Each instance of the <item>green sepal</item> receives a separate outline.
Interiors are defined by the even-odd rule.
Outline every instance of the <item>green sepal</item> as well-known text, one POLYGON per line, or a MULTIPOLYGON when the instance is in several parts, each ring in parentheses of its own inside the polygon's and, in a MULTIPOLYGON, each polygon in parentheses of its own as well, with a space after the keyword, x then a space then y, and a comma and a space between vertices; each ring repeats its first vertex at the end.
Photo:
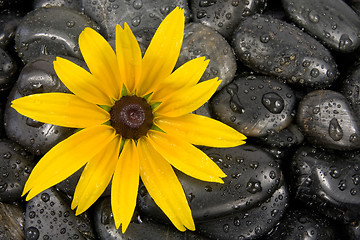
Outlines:
POLYGON ((159 107, 162 102, 156 102, 152 104, 151 107, 153 111, 158 107, 159 107))
POLYGON ((156 131, 162 132, 163 133, 167 133, 164 131, 156 125, 154 123, 150 129, 156 131))
POLYGON ((128 91, 125 85, 123 84, 122 90, 121 93, 121 97, 126 96, 128 95, 128 91))
POLYGON ((106 105, 99 105, 99 107, 100 107, 106 111, 109 112, 111 109, 111 107, 106 105))

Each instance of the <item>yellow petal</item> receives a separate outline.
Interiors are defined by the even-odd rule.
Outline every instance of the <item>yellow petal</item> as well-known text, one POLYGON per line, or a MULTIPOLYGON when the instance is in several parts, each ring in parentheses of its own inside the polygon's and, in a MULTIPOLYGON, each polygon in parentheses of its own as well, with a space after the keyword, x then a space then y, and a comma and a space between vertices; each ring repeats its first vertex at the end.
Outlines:
POLYGON ((115 136, 115 130, 111 127, 103 125, 84 129, 74 134, 58 144, 45 154, 43 158, 37 163, 30 175, 25 185, 22 196, 29 192, 26 199, 27 201, 44 190, 62 181, 71 175, 83 166, 108 144, 115 136))
POLYGON ((169 77, 165 78, 159 87, 154 93, 152 98, 154 102, 155 101, 161 102, 169 96, 169 92, 174 91, 179 91, 180 89, 187 88, 191 87, 198 83, 207 67, 209 63, 209 60, 205 60, 205 57, 199 57, 201 58, 196 58, 189 61, 184 64, 175 70, 169 77))
POLYGON ((29 95, 12 101, 12 107, 21 114, 38 121, 65 127, 78 128, 83 128, 102 124, 110 119, 109 113, 96 105, 83 100, 75 95, 71 94, 54 92, 55 93, 48 93, 29 95))
POLYGON ((132 139, 127 141, 126 141, 123 149, 121 153, 115 169, 115 173, 112 181, 111 196, 111 204, 116 228, 119 228, 122 224, 122 232, 125 232, 130 222, 134 212, 136 204, 138 190, 139 180, 139 158, 136 147, 135 143, 132 139))
POLYGON ((189 143, 179 138, 174 137, 168 134, 156 131, 150 131, 148 140, 157 152, 172 165, 179 170, 192 177, 205 181, 223 183, 221 177, 226 177, 226 174, 203 152, 189 143))
POLYGON ((95 104, 112 106, 113 102, 111 98, 109 97, 111 93, 108 89, 105 88, 104 82, 96 78, 91 74, 87 71, 74 63, 68 60, 63 58, 57 57, 53 63, 55 71, 60 79, 70 91, 76 95, 84 100, 88 101, 95 104))
POLYGON ((177 7, 163 20, 156 32, 144 56, 143 61, 142 76, 139 83, 135 87, 138 95, 143 96, 153 91, 153 89, 167 77, 171 74, 177 61, 180 51, 183 39, 185 19, 184 14, 184 10, 177 7))
POLYGON ((129 91, 129 92, 133 92, 136 85, 139 81, 141 75, 142 57, 140 48, 138 43, 134 35, 128 25, 124 22, 124 29, 122 29, 120 25, 116 25, 116 52, 119 69, 120 78, 124 83, 129 91))
POLYGON ((120 148, 120 138, 121 137, 117 136, 109 143, 97 154, 89 161, 84 169, 75 189, 74 197, 71 206, 72 210, 77 207, 76 211, 76 215, 80 214, 87 210, 101 195, 104 191, 108 185, 113 175, 118 157, 120 148))
POLYGON ((155 120, 156 125, 164 131, 170 135, 183 139, 193 144, 198 145, 213 147, 232 147, 244 144, 246 137, 242 134, 229 126, 219 121, 206 117, 200 115, 192 114, 186 114, 186 115, 174 118, 161 116, 156 119, 155 120))
POLYGON ((179 91, 173 92, 171 96, 170 96, 160 105, 156 111, 156 113, 162 115, 170 117, 176 117, 184 115, 189 113, 197 109, 205 103, 215 92, 221 82, 214 78, 215 79, 208 80, 200 83, 192 87, 186 89, 182 89, 179 91))
POLYGON ((79 37, 79 46, 84 59, 91 72, 95 78, 100 79, 104 82, 105 87, 107 87, 111 93, 110 97, 114 99, 119 99, 122 85, 119 78, 119 74, 116 56, 113 50, 106 40, 98 33, 94 30, 87 27, 82 32, 79 37))
POLYGON ((186 196, 178 179, 169 163, 158 153, 155 150, 147 140, 144 137, 139 139, 138 144, 140 164, 140 175, 143 182, 150 195, 156 203, 167 216, 178 230, 185 231, 186 229, 195 230, 195 228, 190 208, 187 202, 186 196))

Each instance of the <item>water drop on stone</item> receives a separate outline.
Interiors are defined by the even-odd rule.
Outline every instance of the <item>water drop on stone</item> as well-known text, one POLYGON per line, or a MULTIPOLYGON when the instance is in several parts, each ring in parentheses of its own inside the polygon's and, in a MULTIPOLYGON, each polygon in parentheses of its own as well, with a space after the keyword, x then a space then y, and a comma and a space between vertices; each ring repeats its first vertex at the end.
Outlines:
POLYGON ((50 200, 50 195, 47 193, 42 193, 41 196, 42 201, 47 202, 50 200))
POLYGON ((254 194, 258 192, 261 192, 262 191, 261 182, 259 180, 252 178, 248 181, 248 182, 246 186, 246 190, 251 193, 254 194))
POLYGON ((37 228, 33 227, 30 227, 26 229, 26 234, 25 232, 26 238, 28 240, 37 240, 39 238, 40 234, 39 230, 37 228))
POLYGON ((316 23, 320 22, 319 21, 319 16, 315 10, 311 10, 313 11, 310 11, 308 16, 311 22, 316 23))
POLYGON ((330 172, 329 173, 332 177, 336 179, 336 178, 340 177, 340 171, 335 167, 330 167, 330 172))
POLYGON ((132 26, 136 27, 140 25, 141 21, 141 19, 138 15, 137 17, 134 17, 131 22, 132 26))
POLYGON ((266 43, 269 42, 270 38, 271 37, 267 34, 262 35, 260 36, 260 40, 262 43, 266 43))
POLYGON ((133 7, 137 10, 139 10, 143 5, 143 4, 142 0, 135 0, 133 3, 133 7))
POLYGON ((230 228, 231 227, 227 224, 224 224, 223 229, 223 230, 225 233, 229 232, 230 228))
POLYGON ((343 131, 336 118, 334 118, 330 121, 329 125, 329 129, 328 129, 330 137, 335 141, 338 141, 342 139, 343 135, 343 131))
POLYGON ((318 77, 320 72, 319 71, 318 69, 314 68, 310 71, 310 76, 314 78, 318 77))
POLYGON ((341 35, 339 43, 339 48, 343 50, 345 50, 351 47, 353 43, 349 36, 346 34, 342 34, 344 35, 341 35))
POLYGON ((277 93, 271 92, 263 95, 262 100, 263 105, 272 113, 276 114, 281 113, 284 108, 284 101, 281 96, 280 97, 277 93))
POLYGON ((345 180, 341 180, 339 183, 338 188, 342 191, 344 191, 345 190, 347 186, 346 185, 346 181, 345 180))

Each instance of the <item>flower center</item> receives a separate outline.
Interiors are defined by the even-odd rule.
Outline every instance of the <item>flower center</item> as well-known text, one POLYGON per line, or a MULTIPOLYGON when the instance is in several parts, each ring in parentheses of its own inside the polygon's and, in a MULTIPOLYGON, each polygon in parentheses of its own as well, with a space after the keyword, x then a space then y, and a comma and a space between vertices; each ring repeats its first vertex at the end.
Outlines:
POLYGON ((137 139, 142 136, 146 135, 147 131, 152 127, 153 123, 153 117, 152 110, 150 106, 145 99, 135 96, 123 96, 120 100, 115 102, 114 106, 110 109, 111 124, 114 128, 118 134, 125 138, 130 139, 137 139))

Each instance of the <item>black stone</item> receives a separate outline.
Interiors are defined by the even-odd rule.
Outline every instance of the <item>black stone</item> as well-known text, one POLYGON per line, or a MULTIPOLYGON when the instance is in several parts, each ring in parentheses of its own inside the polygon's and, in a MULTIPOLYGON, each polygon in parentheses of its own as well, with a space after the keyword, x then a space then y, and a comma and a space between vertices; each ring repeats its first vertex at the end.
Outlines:
POLYGON ((211 239, 239 239, 243 240, 256 239, 264 235, 278 224, 288 205, 289 199, 289 194, 284 184, 277 190, 276 190, 272 196, 264 202, 260 203, 249 210, 236 212, 228 216, 222 218, 218 218, 208 222, 198 224, 197 229, 202 235, 207 236, 211 239))
POLYGON ((33 3, 33 8, 49 7, 53 6, 66 7, 71 8, 80 12, 81 12, 82 8, 82 5, 80 0, 34 0, 33 3))
MULTIPOLYGON (((198 180, 179 172, 177 174, 187 197, 192 213, 195 222, 197 223, 228 215, 238 211, 246 211, 263 202, 270 198, 278 188, 280 183, 281 173, 278 165, 271 156, 258 148, 247 144, 247 145, 231 148, 205 148, 204 152, 217 163, 227 176, 224 180, 224 184, 206 182, 198 180)), ((144 187, 140 185, 139 196, 139 210, 146 215, 156 219, 161 222, 168 222, 167 218, 157 206, 151 198, 144 187)))
POLYGON ((25 233, 26 239, 72 239, 95 240, 95 235, 91 227, 91 223, 86 213, 76 216, 70 208, 69 201, 52 187, 39 194, 27 202, 25 216, 25 233))
POLYGON ((348 223, 359 220, 360 214, 360 152, 342 153, 334 153, 306 146, 298 149, 294 155, 291 165, 292 186, 295 198, 301 201, 310 207, 333 219, 348 223))
POLYGON ((11 202, 20 200, 23 188, 34 165, 33 160, 33 156, 24 150, 24 148, 17 144, 11 141, 3 138, 0 142, 0 201, 5 202, 11 202))
POLYGON ((242 19, 253 14, 261 12, 265 9, 266 3, 268 1, 262 0, 252 0, 244 1, 234 0, 230 1, 220 0, 191 0, 189 1, 193 14, 193 21, 208 26, 217 31, 227 39, 230 39, 232 34, 234 30, 242 19))
POLYGON ((254 15, 243 20, 235 31, 233 37, 232 42, 236 55, 242 63, 257 72, 277 77, 287 81, 288 83, 317 88, 329 87, 338 76, 337 66, 332 56, 328 50, 316 40, 296 27, 284 21, 278 20, 266 15, 254 15))
POLYGON ((0 48, 0 93, 9 90, 14 84, 16 80, 16 74, 18 69, 16 61, 10 56, 7 52, 0 48))
POLYGON ((24 219, 23 212, 22 208, 18 205, 12 204, 8 204, 0 202, 0 239, 5 240, 9 239, 10 240, 25 239, 24 230, 24 219))
POLYGON ((297 122, 308 141, 314 144, 329 148, 341 150, 358 149, 360 146, 360 120, 354 113, 350 105, 344 96, 337 92, 329 90, 318 90, 307 94, 299 104, 297 118, 297 122))
POLYGON ((308 0, 296 1, 292 0, 282 0, 284 10, 289 18, 299 26, 322 42, 325 45, 334 50, 345 53, 348 52, 352 52, 360 46, 360 18, 343 0, 318 0, 315 5, 313 0, 308 0))
POLYGON ((192 59, 203 56, 211 60, 200 81, 211 79, 217 77, 222 80, 221 84, 219 85, 218 90, 231 82, 235 75, 237 67, 235 55, 233 50, 226 40, 218 33, 212 29, 201 24, 191 23, 185 26, 184 38, 179 58, 177 63, 176 68, 192 59))
POLYGON ((121 227, 117 230, 115 226, 111 208, 110 198, 105 198, 96 205, 94 216, 95 229, 100 239, 113 240, 129 240, 127 239, 136 240, 144 240, 142 239, 151 240, 169 239, 174 240, 208 240, 208 238, 200 236, 195 233, 189 231, 183 232, 185 233, 179 231, 172 226, 168 226, 154 222, 149 219, 141 217, 135 210, 133 218, 128 228, 124 234, 121 231, 121 227))
POLYGON ((163 19, 177 6, 185 10, 186 23, 190 20, 190 14, 187 1, 183 0, 155 0, 151 1, 137 0, 126 1, 120 0, 105 1, 101 0, 94 0, 90 1, 86 0, 81 0, 84 12, 100 25, 100 31, 103 36, 108 39, 115 38, 115 33, 116 25, 119 24, 123 27, 125 22, 129 25, 132 31, 141 38, 144 34, 147 38, 146 43, 150 40, 163 19))
MULTIPOLYGON (((20 114, 10 106, 12 100, 31 94, 51 92, 69 92, 62 82, 58 78, 53 68, 53 61, 55 60, 55 56, 42 56, 30 62, 22 69, 17 82, 9 95, 4 114, 4 122, 6 134, 9 138, 23 146, 29 151, 37 155, 41 155, 44 154, 59 142, 71 135, 74 131, 74 129, 61 127, 36 121, 26 117, 20 114)), ((84 67, 84 62, 71 58, 71 60, 84 67)))
POLYGON ((360 120, 360 62, 358 62, 352 66, 351 67, 348 71, 346 76, 342 83, 343 83, 341 87, 341 93, 346 97, 357 116, 360 120))
POLYGON ((302 240, 331 240, 346 239, 344 238, 337 238, 336 230, 333 224, 325 218, 320 216, 313 212, 309 211, 305 209, 291 209, 286 213, 274 232, 268 237, 265 239, 272 240, 291 240, 295 239, 302 240))
POLYGON ((5 49, 9 49, 13 46, 13 42, 15 35, 15 33, 16 29, 20 22, 22 17, 18 12, 13 12, 8 10, 0 13, 0 48, 5 49))
POLYGON ((247 136, 257 137, 266 135, 270 132, 277 132, 287 127, 292 122, 292 116, 295 104, 295 96, 292 90, 285 84, 277 80, 270 77, 260 76, 238 77, 230 84, 225 87, 212 98, 210 104, 214 117, 236 129, 247 136))
POLYGON ((90 27, 96 29, 95 23, 87 16, 70 8, 62 7, 48 7, 46 8, 38 8, 28 13, 22 20, 17 28, 15 37, 16 51, 24 63, 27 63, 31 60, 41 55, 64 55, 78 58, 82 57, 78 44, 78 37, 85 27, 90 27))

